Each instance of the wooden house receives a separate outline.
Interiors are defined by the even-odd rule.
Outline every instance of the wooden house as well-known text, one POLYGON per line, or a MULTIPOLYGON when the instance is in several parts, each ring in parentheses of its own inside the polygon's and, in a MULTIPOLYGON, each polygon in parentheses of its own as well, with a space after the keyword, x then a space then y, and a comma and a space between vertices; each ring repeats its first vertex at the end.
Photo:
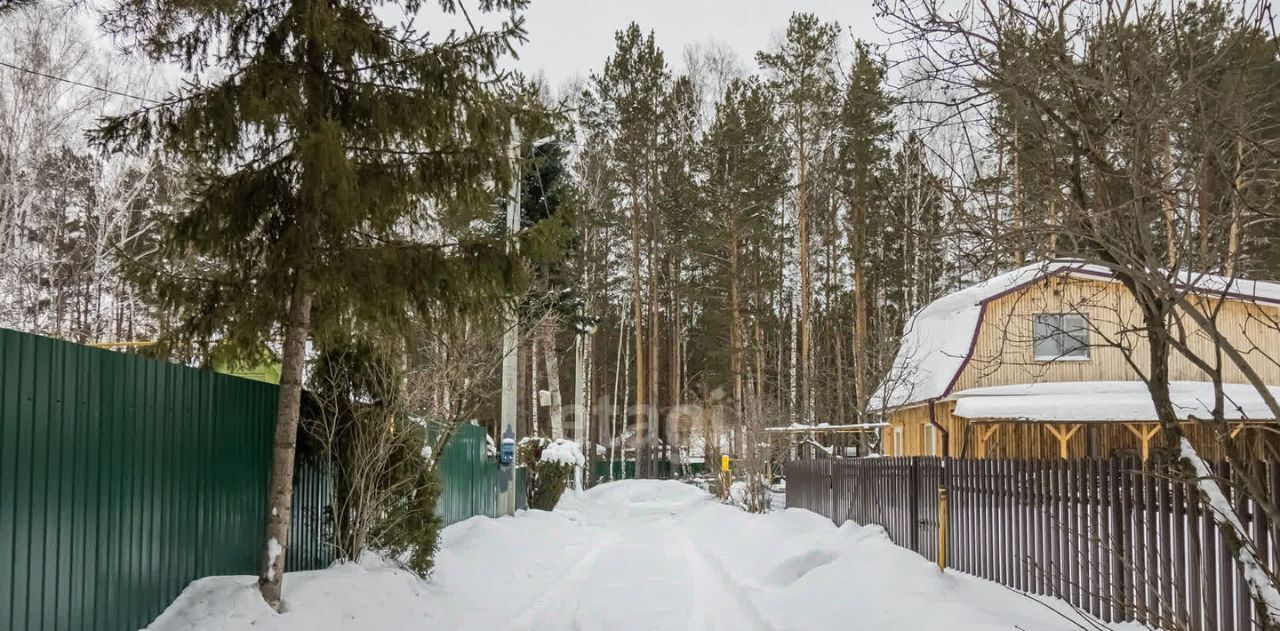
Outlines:
MULTIPOLYGON (((1145 458, 1164 445, 1148 390, 1138 376, 1148 365, 1146 341, 1141 331, 1142 316, 1129 292, 1104 268, 1071 261, 1056 261, 1023 267, 937 299, 912 317, 889 373, 871 399, 871 406, 888 423, 881 435, 882 452, 887 455, 943 455, 977 457, 1046 458, 1102 457, 1131 454, 1145 458)), ((1225 425, 1205 420, 1213 418, 1215 387, 1194 363, 1175 352, 1170 360, 1171 397, 1186 435, 1206 457, 1220 457, 1223 432, 1256 457, 1280 459, 1280 447, 1270 409, 1239 369, 1224 359, 1223 389, 1225 425)), ((1187 279, 1188 295, 1200 305, 1217 308, 1218 328, 1245 356, 1266 384, 1280 384, 1280 284, 1198 275, 1187 279)), ((1215 362, 1215 348, 1209 337, 1184 320, 1187 341, 1197 356, 1215 362)), ((1280 387, 1270 389, 1280 399, 1280 387)))

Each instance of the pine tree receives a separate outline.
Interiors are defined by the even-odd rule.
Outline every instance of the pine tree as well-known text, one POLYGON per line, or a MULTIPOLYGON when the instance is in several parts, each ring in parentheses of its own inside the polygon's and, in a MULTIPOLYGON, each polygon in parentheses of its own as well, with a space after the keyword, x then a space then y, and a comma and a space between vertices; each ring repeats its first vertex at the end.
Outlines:
POLYGON ((583 114, 585 121, 609 147, 609 161, 628 211, 631 257, 631 303, 634 340, 636 429, 635 434, 638 474, 647 474, 651 424, 657 418, 652 401, 657 388, 655 367, 649 365, 655 356, 653 341, 646 336, 646 319, 648 336, 655 336, 655 284, 652 246, 654 239, 652 231, 657 211, 660 122, 663 98, 669 88, 670 76, 663 53, 656 45, 653 34, 644 35, 637 24, 617 33, 615 53, 606 61, 603 73, 593 75, 584 97, 583 114))
MULTIPOLYGON (((161 308, 174 315, 176 338, 213 341, 215 355, 242 356, 258 353, 268 338, 283 332, 282 370, 259 586, 266 601, 278 609, 288 541, 294 449, 307 339, 322 348, 338 346, 351 337, 398 330, 410 312, 437 318, 495 305, 519 280, 519 269, 501 241, 476 237, 449 244, 440 239, 443 228, 483 218, 510 171, 507 153, 512 115, 507 99, 484 80, 497 74, 498 59, 523 37, 522 20, 516 16, 497 29, 433 40, 409 27, 388 27, 375 14, 385 3, 368 0, 195 0, 178 4, 159 0, 121 0, 103 22, 111 33, 157 61, 172 63, 190 76, 181 92, 153 106, 105 121, 95 138, 111 149, 137 148, 155 142, 190 168, 183 210, 167 226, 162 265, 137 272, 161 308)), ((490 0, 483 7, 517 13, 527 0, 490 0)), ((441 0, 440 7, 450 14, 460 8, 456 0, 441 0)), ((419 3, 406 1, 399 7, 413 14, 419 3)))
POLYGON ((800 275, 799 315, 799 417, 806 422, 812 421, 812 368, 811 327, 810 216, 814 193, 810 164, 823 154, 831 140, 830 129, 838 107, 835 60, 838 24, 822 22, 813 14, 797 13, 791 16, 784 41, 777 50, 757 53, 757 61, 769 76, 769 84, 779 105, 795 167, 795 210, 797 226, 797 251, 800 275))
POLYGON ((869 236, 878 230, 889 229, 877 215, 882 215, 886 184, 885 175, 893 126, 891 115, 892 103, 883 86, 885 71, 884 63, 874 58, 870 49, 864 42, 858 41, 855 45, 853 62, 847 82, 840 115, 839 163, 841 167, 841 192, 849 212, 848 236, 850 258, 854 269, 853 288, 853 336, 855 413, 860 417, 865 410, 875 375, 869 364, 868 346, 871 339, 868 315, 872 300, 871 280, 868 276, 869 254, 866 247, 869 236))
MULTIPOLYGON (((662 101, 659 142, 662 159, 658 164, 658 192, 655 220, 651 226, 651 255, 658 263, 658 272, 652 280, 651 320, 655 322, 654 331, 664 328, 669 331, 664 349, 651 337, 651 375, 654 383, 653 400, 655 407, 664 401, 675 407, 683 403, 686 358, 684 353, 687 322, 686 315, 686 277, 691 265, 688 243, 696 225, 696 213, 690 211, 699 203, 696 162, 699 148, 700 104, 692 79, 686 74, 673 80, 662 101), (656 369, 665 355, 665 394, 656 369), (665 327, 661 327, 661 313, 665 314, 665 327)), ((667 426, 664 414, 659 414, 657 427, 666 447, 670 447, 674 428, 667 426)), ((669 458, 669 452, 665 449, 656 458, 669 458)))
MULTIPOLYGON (((754 304, 758 291, 748 298, 745 291, 768 265, 759 255, 779 228, 775 221, 775 210, 785 191, 787 180, 785 152, 779 124, 771 102, 763 86, 753 80, 736 80, 731 82, 716 108, 714 118, 703 142, 702 169, 705 179, 703 198, 708 212, 706 228, 700 231, 711 241, 710 248, 724 269, 720 276, 727 287, 729 344, 728 375, 737 412, 741 418, 747 395, 744 382, 748 305, 759 311, 764 305, 754 304)), ((757 359, 754 371, 757 376, 765 369, 757 359)), ((752 319, 758 331, 761 314, 755 313, 752 319)))

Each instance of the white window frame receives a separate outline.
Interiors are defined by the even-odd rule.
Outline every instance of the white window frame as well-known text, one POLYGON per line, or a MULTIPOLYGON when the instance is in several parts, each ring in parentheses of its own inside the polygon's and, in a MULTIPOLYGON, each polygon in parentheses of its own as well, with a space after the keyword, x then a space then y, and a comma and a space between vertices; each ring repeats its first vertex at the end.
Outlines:
POLYGON ((1032 315, 1032 353, 1035 361, 1090 361, 1089 321, 1085 314, 1078 313, 1041 313, 1032 315), (1075 349, 1063 349, 1063 339, 1071 339, 1079 344, 1075 349), (1053 349, 1049 352, 1042 352, 1041 343, 1052 343, 1053 349), (1048 337, 1043 336, 1040 332, 1043 327, 1049 330, 1048 337))
POLYGON ((892 455, 897 456, 903 455, 903 427, 899 426, 895 426, 893 429, 893 444, 892 455))
POLYGON ((934 456, 938 455, 938 442, 937 429, 932 423, 926 423, 923 428, 924 444, 924 456, 934 456))

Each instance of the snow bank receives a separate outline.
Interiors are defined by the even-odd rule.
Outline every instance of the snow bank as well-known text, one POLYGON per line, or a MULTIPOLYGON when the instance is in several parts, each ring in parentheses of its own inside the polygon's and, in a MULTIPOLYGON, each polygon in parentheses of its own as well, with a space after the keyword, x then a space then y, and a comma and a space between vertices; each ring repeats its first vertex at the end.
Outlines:
POLYGON ((578 443, 574 441, 565 439, 557 439, 544 447, 540 459, 544 462, 552 462, 574 466, 584 466, 587 461, 578 443))
POLYGON ((822 516, 795 508, 757 516, 720 503, 701 489, 675 481, 630 481, 605 484, 580 494, 567 495, 553 511, 527 511, 505 518, 476 517, 445 528, 433 578, 426 582, 374 560, 313 572, 289 573, 284 580, 287 613, 273 613, 258 596, 252 576, 198 580, 149 628, 153 631, 317 631, 403 629, 571 629, 621 631, 656 629, 760 630, 833 628, 991 631, 1021 628, 1043 631, 1077 630, 1078 615, 1061 602, 1027 597, 990 582, 937 569, 926 559, 892 544, 879 527, 835 526, 822 516))
POLYGON ((370 554, 358 564, 338 564, 328 570, 286 573, 284 586, 285 613, 277 613, 267 606, 258 591, 256 576, 211 577, 194 581, 145 631, 330 631, 423 628, 423 622, 431 619, 433 606, 424 598, 427 584, 410 573, 398 569, 370 554))

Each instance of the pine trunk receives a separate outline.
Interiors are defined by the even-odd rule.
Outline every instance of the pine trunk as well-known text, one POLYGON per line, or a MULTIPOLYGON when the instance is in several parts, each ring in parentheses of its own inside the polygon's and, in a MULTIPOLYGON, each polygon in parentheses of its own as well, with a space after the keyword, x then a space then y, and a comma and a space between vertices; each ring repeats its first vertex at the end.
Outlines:
POLYGON ((854 340, 855 348, 853 349, 855 361, 854 379, 855 397, 855 417, 860 419, 868 400, 867 383, 869 371, 867 347, 868 339, 867 331, 868 325, 868 294, 866 287, 865 263, 859 259, 855 261, 855 287, 854 340))
POLYGON ((1172 196, 1167 191, 1162 194, 1162 211, 1164 224, 1164 228, 1166 233, 1165 243, 1166 251, 1166 263, 1172 270, 1177 264, 1177 251, 1175 213, 1172 196))
POLYGON ((835 422, 843 423, 848 417, 848 410, 845 387, 845 379, 842 336, 838 333, 833 336, 835 344, 836 386, 836 401, 838 413, 835 422))
POLYGON ((1233 189, 1231 193, 1231 209, 1227 249, 1223 266, 1223 273, 1229 277, 1233 277, 1236 271, 1236 262, 1240 254, 1242 211, 1241 191, 1243 186, 1244 170, 1244 140, 1238 136, 1235 142, 1235 163, 1233 183, 1233 189))
POLYGON ((869 375, 867 354, 868 330, 868 307, 869 297, 867 289, 865 239, 867 228, 866 222, 865 199, 855 199, 851 210, 853 214, 851 230, 854 277, 854 328, 852 344, 852 353, 854 361, 854 418, 860 420, 868 399, 867 380, 869 375))
POLYGON ((754 347, 756 373, 754 382, 756 399, 756 405, 763 405, 765 370, 765 344, 763 328, 760 320, 764 307, 765 299, 761 281, 761 275, 758 262, 760 258, 758 245, 753 245, 753 258, 756 263, 753 270, 754 285, 753 289, 754 301, 753 309, 754 347))
POLYGON ((1198 169, 1197 206, 1197 214, 1199 231, 1197 252, 1198 258, 1192 269, 1208 269, 1211 217, 1212 208, 1211 169, 1209 158, 1201 158, 1198 169))
POLYGON ((798 256, 801 280, 800 297, 799 334, 799 368, 801 377, 799 381, 799 415, 803 422, 809 423, 813 421, 811 406, 811 339, 810 322, 811 286, 809 252, 809 234, 807 200, 807 164, 805 147, 803 139, 804 130, 802 121, 799 125, 801 138, 799 147, 798 168, 797 211, 798 233, 798 256))
POLYGON ((1014 262, 1016 267, 1020 267, 1025 264, 1027 258, 1026 245, 1025 197, 1023 193, 1019 159, 1020 151, 1020 136, 1016 122, 1013 129, 1012 168, 1011 174, 1013 198, 1011 202, 1015 228, 1018 233, 1018 237, 1015 241, 1014 262))
MULTIPOLYGON (((645 315, 641 279, 641 237, 639 219, 639 208, 633 204, 632 213, 632 290, 635 368, 635 400, 634 407, 635 413, 633 445, 638 467, 643 445, 647 439, 646 405, 648 396, 646 379, 648 375, 645 362, 646 344, 644 332, 644 319, 645 315)), ((622 449, 625 469, 625 445, 622 449)), ((623 414, 628 414, 630 410, 624 409, 623 414)))
POLYGON ((306 339, 309 335, 312 293, 300 273, 295 279, 286 327, 282 359, 281 377, 278 395, 272 464, 268 489, 268 502, 263 549, 260 564, 259 589, 264 599, 273 609, 280 610, 283 577, 288 546, 296 439, 300 410, 306 339))
POLYGON ((658 316, 656 270, 655 264, 656 240, 651 233, 649 244, 648 270, 649 274, 648 283, 649 299, 648 375, 647 381, 650 388, 646 413, 648 417, 648 439, 645 443, 645 477, 652 477, 654 472, 652 464, 656 457, 654 449, 662 437, 658 409, 660 397, 659 362, 659 323, 658 316))
POLYGON ((733 387, 734 408, 738 419, 743 418, 743 408, 744 394, 743 390, 742 347, 742 317, 740 304, 738 271, 739 267, 738 237, 736 229, 731 235, 729 258, 730 262, 730 302, 731 318, 730 341, 731 346, 730 361, 730 371, 733 387))
POLYGON ((559 380, 559 367, 555 341, 555 328, 553 324, 547 323, 542 326, 542 344, 547 383, 549 392, 550 403, 548 412, 550 427, 550 438, 555 439, 565 439, 562 404, 562 395, 559 380))

